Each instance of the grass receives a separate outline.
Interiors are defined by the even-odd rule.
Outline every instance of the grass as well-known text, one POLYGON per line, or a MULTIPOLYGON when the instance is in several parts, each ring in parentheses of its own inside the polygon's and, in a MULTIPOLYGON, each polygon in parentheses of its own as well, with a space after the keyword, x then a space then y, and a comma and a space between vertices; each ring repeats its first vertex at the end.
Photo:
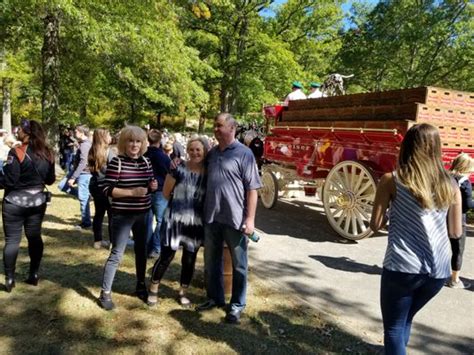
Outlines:
MULTIPOLYGON (((113 291, 114 301, 118 307, 115 311, 107 312, 98 307, 96 299, 99 293, 104 262, 108 256, 108 251, 92 249, 92 232, 73 231, 73 225, 79 223, 79 202, 53 189, 53 202, 48 208, 43 228, 45 251, 41 269, 41 279, 38 287, 30 286, 21 281, 26 277, 29 261, 26 241, 23 237, 17 264, 17 287, 9 294, 0 290, 0 354, 71 354, 82 353, 121 354, 159 353, 168 354, 224 354, 231 353, 286 354, 365 354, 376 353, 379 347, 372 345, 340 328, 328 318, 302 303, 295 297, 272 288, 266 280, 260 279, 250 271, 248 306, 239 326, 223 324, 224 311, 217 310, 201 313, 181 308, 177 302, 180 254, 175 258, 160 287, 160 305, 151 309, 133 295, 135 284, 133 251, 129 248, 116 275, 113 291)), ((193 284, 190 290, 190 298, 195 304, 205 300, 202 253, 200 252, 193 284)))

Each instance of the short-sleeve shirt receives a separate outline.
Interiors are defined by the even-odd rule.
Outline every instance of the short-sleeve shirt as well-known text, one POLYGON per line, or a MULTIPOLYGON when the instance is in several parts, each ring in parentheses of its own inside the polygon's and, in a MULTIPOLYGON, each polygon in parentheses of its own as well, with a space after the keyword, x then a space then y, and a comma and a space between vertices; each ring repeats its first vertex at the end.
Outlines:
POLYGON ((211 223, 216 222, 225 224, 237 230, 241 229, 244 221, 247 216, 246 205, 247 207, 247 191, 254 190, 261 188, 261 183, 255 159, 250 149, 238 141, 235 141, 222 151, 217 146, 210 150, 207 156, 208 176, 204 212, 204 219, 205 223, 211 223))

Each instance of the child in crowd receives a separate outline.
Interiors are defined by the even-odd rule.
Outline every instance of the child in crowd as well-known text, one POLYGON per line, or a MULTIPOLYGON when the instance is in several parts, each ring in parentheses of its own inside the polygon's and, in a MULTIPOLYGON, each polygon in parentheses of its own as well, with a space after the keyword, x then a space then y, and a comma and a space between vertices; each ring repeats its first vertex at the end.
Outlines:
POLYGON ((451 172, 458 184, 460 189, 462 202, 462 235, 459 239, 451 238, 450 241, 452 250, 451 269, 452 267, 451 279, 447 282, 446 286, 453 288, 468 289, 472 284, 460 280, 459 276, 462 263, 463 252, 465 247, 466 237, 466 215, 468 210, 474 208, 474 202, 472 196, 472 186, 469 178, 470 174, 474 172, 474 159, 470 157, 467 153, 460 153, 454 160, 450 169, 451 172))

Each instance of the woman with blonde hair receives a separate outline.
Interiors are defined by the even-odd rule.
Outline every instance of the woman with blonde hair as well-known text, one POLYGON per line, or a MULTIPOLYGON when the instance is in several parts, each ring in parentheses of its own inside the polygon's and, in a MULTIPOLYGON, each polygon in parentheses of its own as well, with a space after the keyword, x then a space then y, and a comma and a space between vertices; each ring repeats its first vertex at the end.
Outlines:
POLYGON ((143 155, 147 147, 147 138, 144 130, 136 126, 127 126, 121 132, 118 143, 118 156, 113 158, 107 167, 103 190, 104 194, 112 198, 111 206, 112 210, 112 249, 109 257, 106 262, 104 270, 102 288, 99 300, 100 305, 106 310, 111 310, 115 307, 111 295, 113 281, 118 267, 125 251, 130 232, 133 231, 137 285, 136 283, 136 295, 141 299, 146 300, 147 294, 145 279, 147 254, 146 253, 146 241, 150 226, 151 192, 157 190, 157 184, 153 177, 152 167, 148 159, 143 155))
POLYGON ((458 237, 462 234, 461 219, 461 199, 459 189, 443 166, 441 155, 441 144, 438 129, 428 124, 416 124, 408 130, 401 144, 396 171, 383 175, 377 188, 370 227, 375 231, 383 227, 387 221, 387 209, 390 222, 388 233, 388 244, 384 260, 381 284, 381 306, 384 329, 385 354, 405 354, 410 334, 412 321, 415 314, 439 292, 450 275, 450 251, 448 235, 452 237, 458 237), (449 222, 449 229, 446 223, 446 217, 449 222))
POLYGON ((466 239, 466 225, 467 211, 470 209, 474 209, 474 201, 472 195, 472 186, 469 177, 474 171, 474 159, 466 153, 461 153, 453 161, 450 170, 460 189, 462 204, 462 234, 460 238, 450 238, 452 252, 451 265, 452 270, 450 279, 446 285, 451 288, 465 289, 470 288, 471 284, 460 280, 459 276, 462 264, 462 260, 466 239))
POLYGON ((153 266, 150 286, 147 303, 151 306, 158 304, 158 290, 160 282, 180 246, 184 247, 181 261, 182 265, 179 296, 179 302, 184 307, 188 307, 192 304, 185 293, 191 282, 194 271, 197 253, 204 240, 204 229, 202 217, 206 183, 206 179, 204 162, 208 149, 207 141, 197 135, 188 139, 187 148, 188 160, 170 171, 166 176, 163 189, 163 197, 170 201, 164 215, 161 231, 161 254, 153 266))
POLYGON ((111 141, 111 135, 107 129, 99 128, 94 130, 93 134, 92 145, 89 151, 88 158, 88 165, 92 175, 89 185, 89 190, 93 198, 95 210, 95 214, 93 218, 94 248, 97 249, 104 248, 109 249, 109 243, 103 240, 102 225, 106 211, 109 221, 108 226, 109 240, 112 241, 111 222, 111 208, 108 197, 103 193, 102 186, 104 182, 106 173, 107 165, 116 155, 115 151, 109 148, 111 141))

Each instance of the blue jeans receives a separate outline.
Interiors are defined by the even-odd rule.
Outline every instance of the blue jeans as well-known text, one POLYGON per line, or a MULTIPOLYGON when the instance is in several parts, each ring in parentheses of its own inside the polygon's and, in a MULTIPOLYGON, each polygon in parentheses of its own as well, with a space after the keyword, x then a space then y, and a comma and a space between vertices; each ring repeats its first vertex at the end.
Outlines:
POLYGON ((392 355, 405 355, 411 329, 412 321, 415 314, 439 292, 447 279, 435 279, 430 277, 426 274, 412 274, 390 271, 383 268, 381 284, 381 306, 384 329, 384 340, 385 354, 392 355))
POLYGON ((143 212, 139 213, 123 214, 112 213, 112 233, 113 237, 112 244, 112 249, 109 257, 106 262, 104 270, 102 289, 107 292, 111 292, 113 282, 116 272, 124 254, 131 231, 133 232, 134 242, 135 261, 137 282, 144 282, 146 270, 146 240, 148 229, 148 225, 150 218, 150 212, 143 212))
POLYGON ((80 203, 81 221, 81 227, 91 227, 92 223, 91 222, 90 206, 89 204, 90 200, 89 185, 92 175, 86 173, 79 175, 76 181, 77 186, 70 187, 67 183, 70 177, 69 174, 62 179, 59 184, 58 187, 60 190, 73 196, 78 198, 80 203))
POLYGON ((219 223, 205 224, 204 257, 205 261, 207 293, 208 298, 213 300, 218 304, 225 304, 225 300, 223 282, 223 243, 225 242, 229 248, 232 259, 233 276, 232 281, 232 293, 229 310, 235 310, 242 311, 246 305, 247 278, 248 270, 248 263, 247 252, 248 238, 240 231, 236 230, 229 226, 219 223))
MULTIPOLYGON (((160 252, 161 248, 160 237, 160 230, 163 219, 164 213, 168 204, 168 200, 164 198, 162 191, 158 191, 151 194, 152 209, 156 222, 156 226, 153 232, 152 232, 150 227, 150 233, 147 239, 147 248, 148 252, 160 252)), ((152 223, 152 221, 149 222, 152 223)))
POLYGON ((89 205, 90 199, 89 184, 92 176, 91 174, 80 174, 76 182, 78 186, 77 191, 77 196, 79 200, 80 204, 81 218, 81 227, 91 227, 92 223, 91 224, 90 203, 89 205))

